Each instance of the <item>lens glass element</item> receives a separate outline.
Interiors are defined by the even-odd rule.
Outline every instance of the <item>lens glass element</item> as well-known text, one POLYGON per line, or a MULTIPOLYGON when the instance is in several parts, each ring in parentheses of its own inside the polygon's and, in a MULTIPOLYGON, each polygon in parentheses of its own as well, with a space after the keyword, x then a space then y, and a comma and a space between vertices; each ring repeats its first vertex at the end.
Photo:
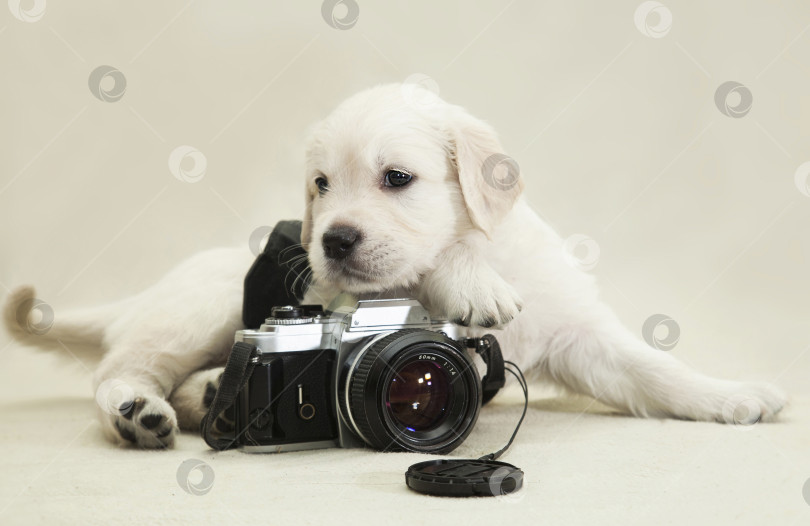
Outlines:
POLYGON ((450 409, 452 387, 448 373, 435 361, 422 359, 411 361, 398 369, 391 380, 388 393, 386 406, 394 420, 410 431, 429 431, 440 425, 444 420, 450 409))

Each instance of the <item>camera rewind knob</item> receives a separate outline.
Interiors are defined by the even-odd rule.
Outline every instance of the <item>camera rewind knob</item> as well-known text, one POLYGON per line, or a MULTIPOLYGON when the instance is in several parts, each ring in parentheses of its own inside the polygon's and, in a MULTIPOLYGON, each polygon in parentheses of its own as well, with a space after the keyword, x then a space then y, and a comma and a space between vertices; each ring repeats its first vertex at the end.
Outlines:
POLYGON ((285 306, 276 306, 272 307, 271 312, 271 317, 279 319, 285 319, 300 318, 303 313, 302 309, 296 306, 287 305, 285 306))
POLYGON ((313 316, 305 316, 304 310, 297 306, 287 305, 289 306, 274 306, 271 311, 271 316, 265 320, 265 324, 272 325, 289 325, 310 323, 314 321, 313 316))

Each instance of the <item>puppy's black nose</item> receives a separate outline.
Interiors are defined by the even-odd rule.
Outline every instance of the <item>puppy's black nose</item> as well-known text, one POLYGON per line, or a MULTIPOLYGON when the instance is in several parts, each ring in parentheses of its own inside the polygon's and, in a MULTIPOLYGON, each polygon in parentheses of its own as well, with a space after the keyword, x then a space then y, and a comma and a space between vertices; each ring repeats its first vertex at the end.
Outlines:
POLYGON ((350 255, 361 236, 359 231, 355 228, 348 226, 342 225, 331 228, 324 233, 322 240, 325 255, 330 258, 335 259, 342 259, 350 255))

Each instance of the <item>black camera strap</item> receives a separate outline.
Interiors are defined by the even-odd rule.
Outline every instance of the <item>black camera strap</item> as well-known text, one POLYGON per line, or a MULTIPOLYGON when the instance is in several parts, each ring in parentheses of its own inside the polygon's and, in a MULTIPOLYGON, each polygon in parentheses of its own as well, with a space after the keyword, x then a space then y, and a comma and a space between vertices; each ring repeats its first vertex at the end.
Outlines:
MULTIPOLYGON (((298 305, 308 286, 308 266, 306 252, 301 243, 302 222, 298 220, 284 220, 278 222, 270 234, 264 247, 249 270, 244 280, 242 318, 246 328, 258 328, 271 313, 271 308, 276 305, 298 305)), ((222 413, 232 406, 236 397, 249 379, 255 365, 251 360, 256 347, 238 341, 233 347, 220 381, 220 385, 208 410, 201 422, 201 434, 208 445, 215 450, 226 450, 236 445, 235 437, 219 436, 215 433, 215 423, 222 413)))
POLYGON ((234 446, 236 442, 234 438, 215 436, 213 428, 217 418, 227 409, 232 406, 237 396, 252 374, 255 364, 252 359, 256 350, 255 346, 241 342, 236 342, 231 351, 217 390, 213 400, 201 422, 201 433, 206 443, 215 450, 225 450, 234 446))
POLYGON ((301 243, 302 222, 297 220, 284 220, 278 222, 270 234, 263 250, 257 257, 246 276, 244 282, 242 318, 246 328, 258 328, 271 313, 271 307, 279 305, 298 305, 308 289, 310 272, 306 252, 301 243))
POLYGON ((487 371, 482 380, 482 406, 490 401, 505 384, 505 369, 503 356, 497 339, 491 333, 478 338, 472 338, 466 339, 462 342, 469 348, 475 349, 475 351, 483 360, 487 367, 487 371))

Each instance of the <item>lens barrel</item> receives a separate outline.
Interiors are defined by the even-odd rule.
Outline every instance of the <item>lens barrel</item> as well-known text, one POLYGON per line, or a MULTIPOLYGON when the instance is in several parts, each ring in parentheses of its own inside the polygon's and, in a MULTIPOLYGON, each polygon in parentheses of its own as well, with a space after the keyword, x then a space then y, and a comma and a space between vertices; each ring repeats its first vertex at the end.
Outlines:
POLYGON ((347 371, 342 395, 341 408, 356 433, 369 445, 380 450, 404 450, 433 453, 447 453, 461 444, 471 431, 477 419, 481 404, 481 387, 477 370, 472 361, 460 344, 441 333, 420 329, 407 329, 394 332, 373 342, 360 350, 347 371))

